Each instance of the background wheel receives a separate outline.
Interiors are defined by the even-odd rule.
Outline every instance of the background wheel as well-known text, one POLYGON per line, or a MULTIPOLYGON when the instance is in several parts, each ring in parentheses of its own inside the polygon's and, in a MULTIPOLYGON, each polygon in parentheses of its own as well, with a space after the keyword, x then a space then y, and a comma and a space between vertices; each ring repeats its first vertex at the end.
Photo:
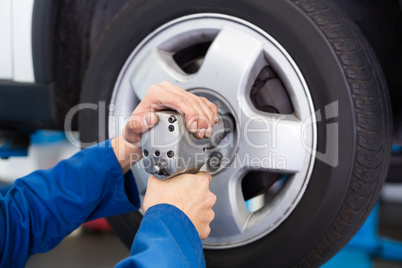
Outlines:
MULTIPOLYGON (((186 0, 153 1, 133 1, 123 9, 105 35, 89 66, 83 86, 82 101, 98 104, 103 101, 109 109, 85 110, 79 115, 82 142, 93 142, 118 135, 127 119, 150 85, 165 80, 214 99, 220 108, 233 114, 237 128, 229 137, 238 158, 232 158, 229 164, 214 174, 211 189, 218 197, 211 235, 204 243, 206 261, 209 267, 239 267, 253 265, 259 267, 320 266, 345 245, 362 224, 375 204, 386 174, 391 145, 391 131, 389 102, 386 86, 378 64, 369 46, 357 28, 331 2, 316 0, 283 1, 244 0, 206 1, 186 0), (245 200, 263 200, 258 208, 248 209, 245 200), (248 128, 259 129, 250 134, 243 131, 248 128), (258 163, 252 164, 250 159, 260 159, 258 163)), ((111 225, 129 246, 142 216, 136 212, 110 219, 111 225)), ((142 194, 147 179, 138 168, 134 168, 137 183, 142 194)), ((229 158, 234 152, 227 152, 229 158)))

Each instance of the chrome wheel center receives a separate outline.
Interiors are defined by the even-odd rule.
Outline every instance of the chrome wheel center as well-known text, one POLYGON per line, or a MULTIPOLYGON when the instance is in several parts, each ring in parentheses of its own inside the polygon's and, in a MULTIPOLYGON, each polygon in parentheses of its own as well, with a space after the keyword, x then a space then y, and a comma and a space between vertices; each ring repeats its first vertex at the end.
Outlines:
POLYGON ((236 112, 226 100, 218 93, 212 90, 206 89, 193 89, 189 91, 196 95, 201 96, 206 98, 215 104, 218 108, 219 113, 223 118, 224 122, 229 122, 228 133, 224 139, 220 143, 211 153, 214 157, 212 157, 211 161, 204 166, 203 170, 210 172, 213 176, 222 171, 226 168, 228 168, 233 161, 238 150, 240 141, 238 132, 239 128, 236 112))

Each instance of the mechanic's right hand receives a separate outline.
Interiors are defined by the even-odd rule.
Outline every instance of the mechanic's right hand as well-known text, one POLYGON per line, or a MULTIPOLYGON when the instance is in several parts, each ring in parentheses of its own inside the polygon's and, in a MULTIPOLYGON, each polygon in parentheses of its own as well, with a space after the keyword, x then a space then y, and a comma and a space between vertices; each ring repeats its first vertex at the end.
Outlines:
POLYGON ((197 96, 178 87, 166 81, 159 84, 151 86, 146 93, 144 98, 135 109, 127 125, 124 130, 123 134, 127 141, 133 144, 137 144, 140 140, 140 134, 151 128, 157 123, 158 119, 154 111, 169 109, 175 110, 184 116, 187 127, 197 138, 210 138, 213 126, 218 120, 218 111, 217 106, 205 98, 197 96))
POLYGON ((209 236, 211 230, 209 225, 214 218, 215 214, 212 208, 216 201, 216 196, 209 190, 209 186, 211 179, 211 175, 206 172, 201 172, 197 174, 185 174, 166 180, 160 180, 153 176, 149 177, 147 188, 142 207, 144 214, 148 208, 158 204, 169 204, 177 207, 187 215, 197 230, 201 239, 203 240, 209 236))

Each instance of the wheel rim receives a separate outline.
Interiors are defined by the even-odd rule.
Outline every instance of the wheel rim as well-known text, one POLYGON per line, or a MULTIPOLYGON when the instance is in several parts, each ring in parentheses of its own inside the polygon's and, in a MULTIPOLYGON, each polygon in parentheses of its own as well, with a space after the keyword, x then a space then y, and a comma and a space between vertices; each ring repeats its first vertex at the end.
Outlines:
MULTIPOLYGON (((234 108, 236 121, 240 130, 239 143, 235 145, 237 153, 235 159, 225 170, 214 175, 209 189, 217 195, 217 202, 214 208, 216 216, 211 225, 211 234, 203 243, 205 248, 223 249, 245 245, 265 236, 274 230, 289 216, 300 200, 307 186, 314 163, 316 143, 316 121, 314 108, 308 88, 299 69, 285 49, 268 34, 256 26, 237 18, 220 14, 197 14, 180 18, 164 25, 152 33, 134 50, 121 71, 113 92, 109 117, 109 138, 120 134, 126 120, 144 95, 150 85, 165 80, 177 85, 186 90, 207 89, 218 93, 234 108), (250 97, 251 91, 263 69, 268 66, 275 71, 287 93, 294 112, 287 114, 270 113, 256 108, 250 97), (259 210, 251 212, 247 209, 242 189, 242 180, 249 177, 250 171, 286 175, 286 179, 277 180, 264 195, 265 203, 259 210), (197 70, 188 72, 175 61, 175 55, 184 49, 209 42, 211 43, 197 70)), ((148 176, 137 164, 133 169, 141 195, 143 194, 148 176)))

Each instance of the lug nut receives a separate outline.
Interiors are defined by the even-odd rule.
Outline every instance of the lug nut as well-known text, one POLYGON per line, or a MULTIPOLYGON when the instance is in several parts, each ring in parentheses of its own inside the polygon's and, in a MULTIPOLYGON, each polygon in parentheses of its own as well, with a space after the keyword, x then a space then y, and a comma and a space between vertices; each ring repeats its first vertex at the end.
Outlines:
POLYGON ((173 132, 175 129, 176 128, 172 125, 171 124, 168 128, 170 132, 173 132))
POLYGON ((217 154, 212 155, 208 161, 208 166, 214 171, 218 170, 220 168, 222 156, 220 153, 215 153, 217 154))

